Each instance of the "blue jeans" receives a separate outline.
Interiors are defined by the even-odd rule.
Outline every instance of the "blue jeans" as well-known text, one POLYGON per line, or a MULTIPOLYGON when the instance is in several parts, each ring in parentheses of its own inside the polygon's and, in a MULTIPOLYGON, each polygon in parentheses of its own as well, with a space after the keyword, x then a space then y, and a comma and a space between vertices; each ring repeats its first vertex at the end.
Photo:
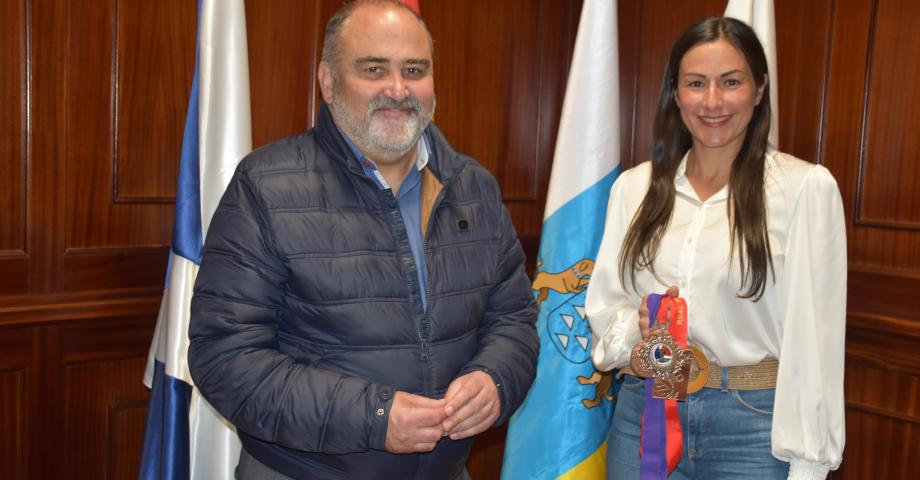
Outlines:
MULTIPOLYGON (((788 478, 789 464, 775 458, 771 455, 771 431, 774 390, 741 391, 724 389, 705 388, 687 397, 686 401, 678 403, 683 435, 683 449, 680 463, 669 478, 673 480, 696 479, 738 479, 751 480, 788 478)), ((608 436, 607 465, 607 479, 616 480, 638 479, 640 465, 639 446, 641 431, 641 419, 644 408, 643 380, 627 374, 619 391, 613 420, 608 436)))

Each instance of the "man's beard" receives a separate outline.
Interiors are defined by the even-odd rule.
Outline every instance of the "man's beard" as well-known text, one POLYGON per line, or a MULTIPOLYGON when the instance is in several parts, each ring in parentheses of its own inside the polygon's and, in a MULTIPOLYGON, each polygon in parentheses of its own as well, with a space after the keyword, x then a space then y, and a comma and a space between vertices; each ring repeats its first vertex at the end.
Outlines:
POLYGON ((410 96, 399 102, 382 94, 369 104, 363 116, 354 115, 347 107, 339 102, 338 97, 334 95, 330 108, 340 127, 359 148, 368 148, 371 152, 392 156, 402 156, 415 147, 423 131, 431 121, 431 115, 426 113, 417 98, 410 96), (400 125, 374 115, 379 110, 384 108, 408 109, 408 117, 400 125))

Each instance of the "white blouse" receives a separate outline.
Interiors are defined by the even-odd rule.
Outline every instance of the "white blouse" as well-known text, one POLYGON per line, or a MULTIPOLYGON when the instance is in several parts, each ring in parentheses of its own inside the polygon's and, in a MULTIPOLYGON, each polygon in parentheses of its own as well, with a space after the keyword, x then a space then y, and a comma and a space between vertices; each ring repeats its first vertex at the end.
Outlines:
POLYGON ((646 269, 637 273, 637 292, 621 284, 618 273, 619 255, 627 229, 647 191, 651 173, 650 161, 622 173, 610 192, 604 236, 587 292, 586 309, 593 335, 592 358, 598 370, 606 371, 628 365, 632 347, 639 342, 638 309, 643 295, 664 292, 669 285, 678 285, 689 306, 689 341, 702 349, 710 360, 724 366, 753 365, 770 356, 780 360, 772 426, 772 454, 791 464, 789 479, 825 478, 828 470, 839 467, 845 440, 843 383, 847 257, 843 204, 835 181, 827 169, 772 150, 767 153, 766 186, 769 237, 775 277, 768 274, 765 292, 758 302, 740 298, 740 270, 737 253, 729 266, 730 234, 727 207, 728 186, 705 201, 700 201, 685 175, 686 155, 676 173, 674 213, 654 264, 661 283, 646 269))

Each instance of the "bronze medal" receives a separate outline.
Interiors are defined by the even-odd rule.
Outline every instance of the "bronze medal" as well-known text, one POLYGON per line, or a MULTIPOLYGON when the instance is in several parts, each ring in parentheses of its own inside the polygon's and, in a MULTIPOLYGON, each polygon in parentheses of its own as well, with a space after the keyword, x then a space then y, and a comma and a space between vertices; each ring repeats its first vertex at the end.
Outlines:
POLYGON ((641 377, 654 378, 653 389, 653 397, 662 399, 683 400, 687 397, 687 388, 690 375, 690 366, 693 355, 691 351, 681 346, 668 331, 666 326, 657 326, 652 328, 648 337, 635 346, 631 355, 631 368, 636 375, 641 377))

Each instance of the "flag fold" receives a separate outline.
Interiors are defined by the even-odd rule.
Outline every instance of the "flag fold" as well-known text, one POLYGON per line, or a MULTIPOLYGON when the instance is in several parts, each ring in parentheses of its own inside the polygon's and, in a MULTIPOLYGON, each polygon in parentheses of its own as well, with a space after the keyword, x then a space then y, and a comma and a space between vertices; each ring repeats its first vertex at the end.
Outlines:
POLYGON ((203 240, 212 215, 240 159, 251 150, 248 56, 244 4, 242 0, 202 0, 199 4, 199 25, 196 62, 185 126, 176 199, 176 210, 167 279, 144 379, 146 385, 152 389, 139 476, 143 480, 164 479, 231 479, 238 459, 240 444, 233 427, 210 407, 194 387, 187 364, 189 310, 193 288, 202 254, 203 240))

